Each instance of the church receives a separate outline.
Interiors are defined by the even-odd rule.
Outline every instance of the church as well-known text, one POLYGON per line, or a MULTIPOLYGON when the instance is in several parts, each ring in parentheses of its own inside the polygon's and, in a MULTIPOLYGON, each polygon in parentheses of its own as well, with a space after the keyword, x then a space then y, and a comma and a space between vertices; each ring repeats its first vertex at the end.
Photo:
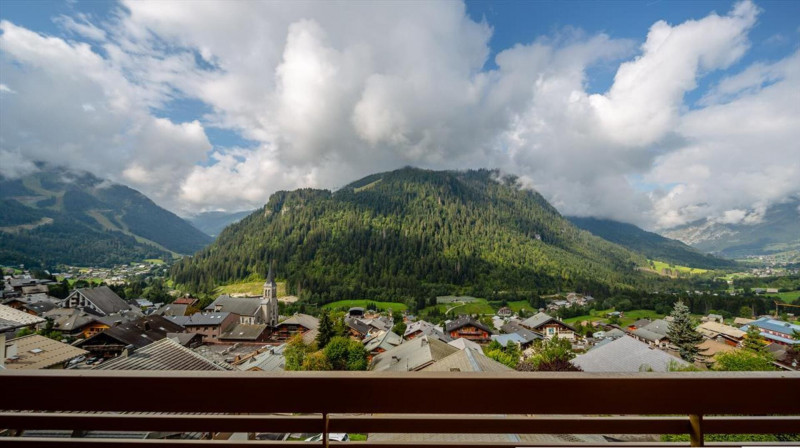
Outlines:
POLYGON ((261 297, 232 297, 229 295, 221 295, 217 299, 204 309, 205 313, 211 312, 216 313, 231 313, 239 316, 239 324, 250 325, 265 325, 272 330, 278 325, 279 309, 277 295, 277 285, 275 281, 273 267, 271 262, 268 275, 263 287, 263 292, 261 297))

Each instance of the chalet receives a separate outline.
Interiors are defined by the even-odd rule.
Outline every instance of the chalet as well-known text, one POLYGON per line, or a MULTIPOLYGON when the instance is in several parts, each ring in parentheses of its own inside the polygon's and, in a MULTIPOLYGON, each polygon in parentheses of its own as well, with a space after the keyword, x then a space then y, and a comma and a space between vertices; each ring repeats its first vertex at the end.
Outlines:
POLYGON ((298 313, 279 323, 273 334, 275 339, 279 341, 285 341, 297 334, 304 334, 313 330, 317 330, 319 326, 319 320, 312 316, 305 314, 298 313))
POLYGON ((33 334, 9 340, 6 344, 5 368, 10 370, 21 369, 31 370, 38 369, 62 369, 66 363, 73 359, 87 354, 87 351, 40 335, 33 334))
POLYGON ((701 334, 708 339, 715 340, 719 342, 724 343, 733 347, 739 346, 747 333, 737 328, 723 324, 716 321, 709 320, 700 324, 696 329, 701 334))
POLYGON ((166 316, 187 316, 190 306, 185 304, 177 304, 173 303, 162 306, 152 313, 157 315, 166 316))
POLYGON ((2 304, 21 311, 37 316, 41 316, 46 312, 55 308, 60 304, 61 300, 44 294, 35 294, 3 299, 2 304))
POLYGON ((371 328, 370 332, 375 331, 387 331, 391 329, 393 323, 391 319, 384 316, 379 316, 375 317, 370 317, 360 318, 359 320, 371 328))
POLYGON ((669 323, 662 319, 658 319, 643 327, 640 328, 628 333, 638 340, 657 347, 664 348, 668 347, 669 341, 667 335, 669 323))
POLYGON ((410 340, 423 335, 432 337, 440 340, 446 343, 452 341, 452 339, 449 335, 445 333, 439 328, 428 322, 423 320, 419 320, 408 324, 403 336, 404 340, 410 340))
POLYGON ((198 312, 190 316, 165 316, 165 319, 184 328, 186 332, 203 334, 204 342, 211 342, 216 341, 226 332, 233 329, 239 322, 239 316, 235 314, 227 312, 210 312, 202 313, 198 312))
POLYGON ((120 312, 130 310, 130 306, 107 286, 101 286, 94 288, 84 288, 75 290, 66 298, 62 302, 61 306, 65 308, 88 308, 101 316, 120 312))
POLYGON ((524 346, 528 346, 535 340, 539 339, 543 339, 543 336, 540 334, 527 329, 521 326, 519 322, 512 320, 501 327, 501 332, 508 334, 515 334, 519 336, 524 342, 521 344, 524 346))
POLYGON ((445 324, 445 333, 449 335, 452 339, 463 338, 479 342, 489 342, 491 339, 492 331, 489 327, 478 321, 467 316, 463 316, 453 321, 445 324))
POLYGON ((557 335, 560 338, 571 340, 577 339, 576 332, 578 331, 573 327, 547 314, 541 312, 521 322, 520 325, 528 329, 541 334, 546 338, 550 339, 557 335))
POLYGON ((265 324, 244 324, 240 323, 219 335, 219 341, 224 342, 265 342, 270 335, 269 327, 265 324))
POLYGON ((178 333, 184 331, 183 327, 160 316, 147 316, 133 322, 124 323, 108 329, 77 344, 78 346, 95 354, 107 358, 120 355, 126 347, 131 346, 135 349, 141 348, 154 342, 166 338, 168 333, 178 333))
POLYGON ((352 317, 346 317, 344 320, 345 325, 347 326, 351 337, 359 338, 359 340, 363 340, 370 333, 371 327, 358 318, 352 317))
POLYGON ((441 341, 426 335, 422 335, 401 344, 374 357, 370 365, 370 370, 375 371, 418 371, 460 350, 441 341))
POLYGON ((526 341, 523 337, 516 333, 509 333, 511 334, 492 335, 491 337, 492 341, 498 342, 502 347, 507 347, 509 343, 512 343, 523 348, 525 348, 530 345, 530 341, 526 341))
POLYGON ((369 338, 364 340, 365 350, 372 356, 378 355, 399 345, 403 342, 402 337, 390 331, 382 331, 377 333, 369 338))
POLYGON ((763 317, 741 327, 740 330, 745 331, 751 326, 755 326, 759 328, 761 336, 774 343, 785 345, 791 345, 800 344, 800 342, 795 335, 795 333, 800 333, 800 325, 792 324, 782 321, 773 319, 769 317, 763 317))
POLYGON ((490 358, 475 350, 459 350, 419 370, 427 372, 504 372, 513 371, 513 369, 490 358))
POLYGON ((175 299, 172 303, 172 304, 177 305, 185 305, 194 307, 195 306, 199 303, 199 300, 194 298, 188 297, 182 297, 175 299))
POLYGON ((82 338, 86 339, 95 335, 111 327, 111 325, 100 320, 100 316, 79 309, 61 308, 57 308, 44 313, 44 317, 53 322, 52 330, 60 332, 64 337, 82 338))

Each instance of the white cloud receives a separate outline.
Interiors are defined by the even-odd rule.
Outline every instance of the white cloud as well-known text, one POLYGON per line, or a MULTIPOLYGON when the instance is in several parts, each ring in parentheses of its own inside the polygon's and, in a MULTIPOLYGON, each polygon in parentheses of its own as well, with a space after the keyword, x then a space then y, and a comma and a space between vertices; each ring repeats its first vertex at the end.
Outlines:
POLYGON ((55 19, 72 36, 92 41, 94 46, 38 34, 2 21, 2 86, 13 86, 21 95, 4 95, 1 149, 20 148, 24 157, 71 164, 134 186, 183 214, 206 209, 240 209, 262 205, 273 191, 304 186, 335 187, 366 174, 410 164, 434 168, 496 167, 519 175, 565 213, 622 219, 651 227, 678 225, 701 217, 745 221, 760 216, 758 211, 800 190, 797 161, 798 98, 797 55, 772 63, 757 63, 715 84, 690 111, 683 99, 706 73, 729 68, 749 49, 747 34, 756 23, 759 9, 749 0, 736 4, 730 12, 672 25, 662 21, 653 24, 638 51, 632 41, 568 29, 499 51, 495 70, 485 70, 492 28, 470 20, 459 2, 293 3, 200 2, 187 9, 182 2, 126 1, 116 16, 99 25, 83 15, 55 19), (210 109, 200 122, 174 123, 158 113, 175 98, 197 99, 210 109), (623 59, 608 92, 588 94, 587 69, 597 64, 614 64, 623 59), (208 126, 234 130, 255 144, 245 148, 212 148, 204 132, 208 126), (629 179, 638 179, 654 188, 645 191, 629 179))

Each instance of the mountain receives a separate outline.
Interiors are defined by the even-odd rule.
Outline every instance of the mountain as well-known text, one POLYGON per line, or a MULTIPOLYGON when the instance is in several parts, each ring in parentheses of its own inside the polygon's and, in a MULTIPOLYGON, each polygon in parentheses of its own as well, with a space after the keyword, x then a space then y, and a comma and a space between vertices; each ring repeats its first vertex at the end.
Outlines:
POLYGON ((717 254, 731 258, 739 258, 754 255, 768 255, 791 252, 800 253, 800 199, 795 199, 788 202, 771 206, 765 212, 760 222, 749 224, 725 224, 704 219, 663 232, 665 236, 682 241, 701 251, 717 254))
POLYGON ((210 246, 172 266, 174 282, 205 293, 218 285, 266 274, 270 260, 275 260, 278 276, 287 279, 288 291, 321 302, 346 298, 397 299, 445 294, 457 289, 486 297, 499 293, 529 294, 562 289, 592 291, 630 286, 644 276, 635 267, 647 265, 646 258, 575 227, 536 192, 520 188, 513 177, 500 178, 497 172, 485 170, 460 172, 405 169, 369 176, 336 191, 309 189, 276 192, 263 208, 225 229, 210 246))
POLYGON ((210 238, 176 215, 158 206, 141 193, 128 187, 100 179, 88 173, 77 173, 40 165, 40 171, 18 179, 0 179, 0 263, 51 266, 61 263, 75 265, 103 266, 152 258, 171 257, 173 253, 186 254, 195 252, 210 242, 210 238))
POLYGON ((644 255, 651 259, 667 262, 674 264, 706 269, 728 268, 737 265, 734 261, 724 259, 705 254, 680 241, 663 237, 655 233, 646 231, 634 225, 611 220, 607 220, 594 218, 568 217, 571 222, 578 227, 602 238, 644 255))
POLYGON ((237 222, 255 211, 253 209, 248 211, 243 211, 230 213, 214 211, 215 212, 205 212, 189 218, 187 218, 195 227, 211 237, 217 236, 223 229, 229 225, 237 222))

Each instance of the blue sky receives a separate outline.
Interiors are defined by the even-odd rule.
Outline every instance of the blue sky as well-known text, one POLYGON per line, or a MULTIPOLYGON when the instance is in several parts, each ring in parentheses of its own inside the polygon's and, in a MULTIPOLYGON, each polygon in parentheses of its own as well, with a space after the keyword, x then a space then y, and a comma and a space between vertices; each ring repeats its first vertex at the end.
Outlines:
POLYGON ((0 174, 11 175, 29 169, 32 160, 48 160, 94 173, 136 187, 162 205, 185 216, 205 210, 240 210, 260 206, 277 190, 304 187, 333 188, 374 172, 412 165, 435 169, 496 168, 516 174, 564 213, 618 219, 651 228, 665 228, 702 218, 756 220, 766 207, 800 193, 798 92, 800 88, 800 1, 558 1, 326 2, 184 1, 131 2, 3 0, 0 6, 0 168, 0 174))

